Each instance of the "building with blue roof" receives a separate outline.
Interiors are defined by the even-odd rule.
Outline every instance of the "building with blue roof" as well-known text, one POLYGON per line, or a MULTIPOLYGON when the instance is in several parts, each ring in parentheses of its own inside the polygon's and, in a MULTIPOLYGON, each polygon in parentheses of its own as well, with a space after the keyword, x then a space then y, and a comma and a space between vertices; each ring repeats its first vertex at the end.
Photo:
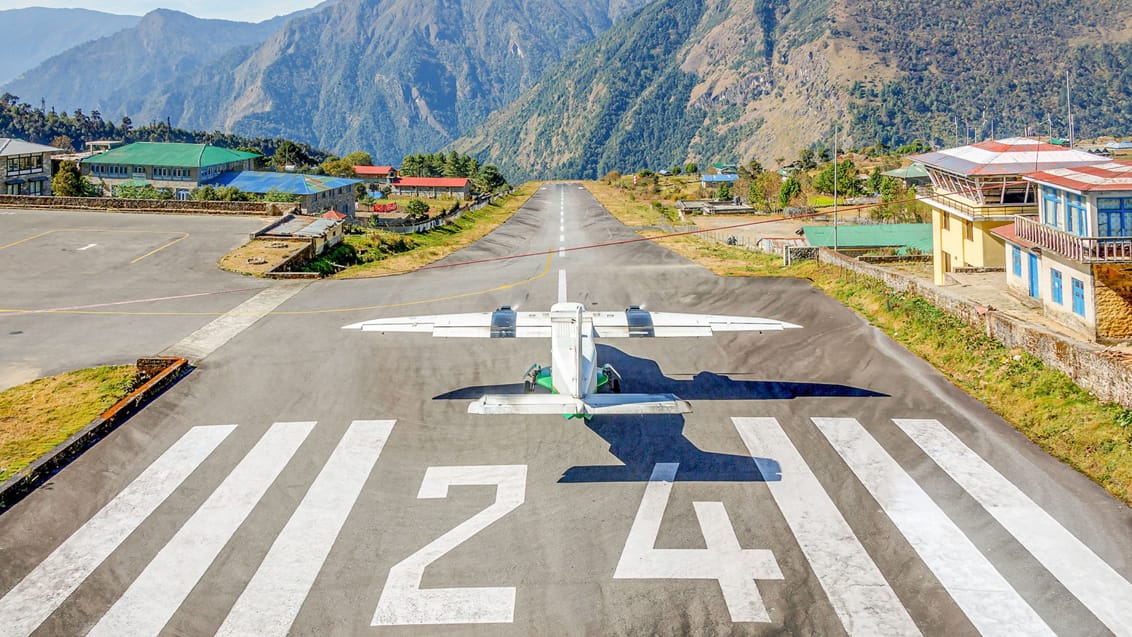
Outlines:
POLYGON ((737 174, 729 173, 724 174, 701 174, 701 187, 708 189, 713 190, 723 183, 731 184, 737 181, 739 177, 737 174))
POLYGON ((222 187, 231 186, 245 192, 263 195, 273 192, 290 194, 298 197, 300 208, 311 214, 320 214, 329 210, 336 210, 345 214, 350 218, 354 217, 356 200, 353 187, 362 180, 321 175, 316 175, 254 171, 223 172, 204 184, 213 187, 222 187))

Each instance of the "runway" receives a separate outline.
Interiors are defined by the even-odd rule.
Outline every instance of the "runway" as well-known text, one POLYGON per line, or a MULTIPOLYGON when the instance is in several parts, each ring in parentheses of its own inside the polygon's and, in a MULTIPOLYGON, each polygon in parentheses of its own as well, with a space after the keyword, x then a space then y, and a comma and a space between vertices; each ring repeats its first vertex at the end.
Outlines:
POLYGON ((105 635, 659 634, 932 635, 1132 634, 1132 511, 1044 452, 913 355, 802 279, 724 279, 649 242, 619 243, 636 238, 577 184, 547 184, 499 230, 426 271, 380 279, 316 282, 285 297, 271 313, 218 340, 194 372, 0 518, 0 635, 96 634, 105 635), (622 373, 626 393, 674 393, 694 405, 688 416, 599 416, 588 422, 555 416, 489 416, 466 414, 468 404, 485 393, 522 392, 522 375, 532 363, 548 364, 549 344, 539 339, 449 339, 340 330, 341 326, 370 318, 492 310, 500 305, 543 311, 557 300, 559 271, 565 271, 568 299, 596 310, 622 310, 632 303, 659 311, 761 316, 801 324, 804 329, 700 338, 598 340, 599 356, 622 373))

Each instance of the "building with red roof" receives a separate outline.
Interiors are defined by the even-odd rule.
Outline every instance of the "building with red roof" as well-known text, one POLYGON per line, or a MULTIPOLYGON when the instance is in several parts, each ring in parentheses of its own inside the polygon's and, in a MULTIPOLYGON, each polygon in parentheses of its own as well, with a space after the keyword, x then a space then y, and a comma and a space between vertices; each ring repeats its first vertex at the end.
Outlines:
POLYGON ((464 199, 469 197, 471 191, 470 180, 465 178, 411 177, 400 177, 392 182, 393 193, 400 195, 431 198, 448 197, 464 199))
POLYGON ((1039 170, 1024 176, 1023 181, 1033 189, 1037 203, 1034 215, 1014 217, 1011 224, 997 228, 992 232, 1005 243, 1007 286, 1017 294, 1030 297, 1040 302, 1046 316, 1098 342, 1132 339, 1132 160, 1107 160, 1102 163, 1039 170))
POLYGON ((329 210, 321 215, 320 214, 321 218, 339 221, 347 219, 348 217, 347 215, 342 213, 335 210, 329 210))
POLYGON ((1006 138, 918 155, 911 158, 925 167, 931 180, 931 188, 920 190, 920 200, 932 207, 934 280, 939 286, 947 283, 947 273, 959 268, 1005 268, 1005 241, 993 229, 1013 223, 1016 215, 1035 215, 1038 211, 1035 185, 1022 179, 1022 175, 1039 171, 1089 166, 1111 161, 1104 157, 1028 138, 1006 138))
POLYGON ((385 185, 390 185, 392 181, 398 177, 399 173, 398 169, 392 166, 367 166, 359 165, 353 167, 356 176, 364 182, 385 185))

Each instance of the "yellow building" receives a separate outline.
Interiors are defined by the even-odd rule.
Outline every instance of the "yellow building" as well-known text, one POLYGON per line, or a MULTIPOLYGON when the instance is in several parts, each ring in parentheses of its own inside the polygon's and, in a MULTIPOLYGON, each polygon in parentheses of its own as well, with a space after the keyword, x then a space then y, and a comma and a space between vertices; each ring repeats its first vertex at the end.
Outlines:
POLYGON ((947 283, 947 273, 960 268, 1005 268, 1005 240, 991 232, 995 228, 1013 223, 1014 215, 1034 215, 1037 211, 1036 187, 1020 178, 1025 174, 1047 169, 1083 166, 1107 162, 1105 157, 1025 138, 1009 138, 984 142, 915 156, 913 160, 924 165, 931 179, 931 189, 921 189, 919 198, 932 207, 934 280, 939 286, 947 283))

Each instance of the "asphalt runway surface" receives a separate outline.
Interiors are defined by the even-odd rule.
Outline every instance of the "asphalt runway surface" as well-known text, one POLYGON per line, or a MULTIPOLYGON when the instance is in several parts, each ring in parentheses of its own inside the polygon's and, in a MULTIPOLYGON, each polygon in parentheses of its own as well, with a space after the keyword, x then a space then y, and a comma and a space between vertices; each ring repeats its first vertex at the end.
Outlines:
POLYGON ((761 634, 827 635, 1130 634, 1132 627, 1132 511, 1056 460, 862 319, 800 279, 723 279, 646 241, 570 249, 636 239, 577 184, 547 185, 498 231, 441 263, 458 265, 381 279, 319 282, 274 300, 276 310, 236 331, 220 325, 217 343, 190 375, 0 518, 0 635, 761 634), (621 371, 626 392, 674 393, 694 404, 687 416, 598 416, 588 422, 555 416, 477 416, 465 411, 483 393, 522 393, 522 375, 532 363, 549 364, 549 342, 541 339, 451 339, 340 330, 341 326, 370 318, 491 310, 500 305, 544 311, 558 298, 558 270, 566 271, 568 299, 607 311, 638 304, 652 310, 762 316, 804 325, 784 333, 599 341, 599 356, 621 371))
POLYGON ((2 210, 0 218, 0 390, 43 376, 104 364, 132 364, 138 357, 154 355, 270 285, 267 281, 224 272, 215 267, 218 258, 246 241, 249 234, 268 224, 267 218, 103 213, 72 211, 32 211, 2 210))

